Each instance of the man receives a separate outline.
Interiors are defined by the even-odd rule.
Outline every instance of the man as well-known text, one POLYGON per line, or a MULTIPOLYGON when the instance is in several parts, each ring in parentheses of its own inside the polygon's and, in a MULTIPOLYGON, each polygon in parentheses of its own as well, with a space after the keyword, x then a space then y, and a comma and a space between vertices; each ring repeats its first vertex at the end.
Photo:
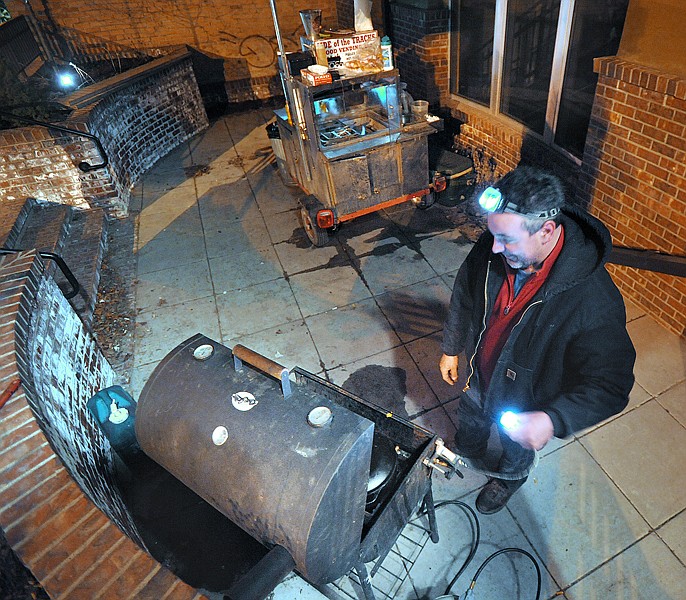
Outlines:
POLYGON ((542 449, 553 436, 562 438, 593 425, 625 409, 632 386, 635 351, 627 332, 624 301, 603 265, 612 247, 609 232, 598 219, 575 207, 565 205, 563 189, 557 177, 531 167, 520 166, 485 191, 479 201, 488 213, 488 229, 475 244, 457 274, 444 329, 440 369, 443 379, 453 386, 461 374, 466 382, 458 403, 457 454, 476 459, 485 453, 491 427, 507 411, 514 411, 519 417, 511 427, 498 427, 503 450, 497 471, 511 478, 490 478, 476 499, 476 508, 485 515, 500 511, 526 478, 513 480, 511 476, 526 470, 536 450, 542 449), (457 359, 460 354, 468 360, 464 368, 457 359))

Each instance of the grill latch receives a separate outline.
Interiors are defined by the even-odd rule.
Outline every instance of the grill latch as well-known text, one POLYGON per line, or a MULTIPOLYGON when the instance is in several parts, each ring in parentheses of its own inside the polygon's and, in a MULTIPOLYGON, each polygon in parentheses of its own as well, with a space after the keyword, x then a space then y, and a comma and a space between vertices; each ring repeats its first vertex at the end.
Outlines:
POLYGON ((465 478, 463 474, 457 467, 460 457, 447 448, 441 438, 436 438, 435 445, 434 454, 430 457, 425 458, 423 462, 425 465, 442 473, 447 479, 451 479, 455 473, 461 478, 465 478))

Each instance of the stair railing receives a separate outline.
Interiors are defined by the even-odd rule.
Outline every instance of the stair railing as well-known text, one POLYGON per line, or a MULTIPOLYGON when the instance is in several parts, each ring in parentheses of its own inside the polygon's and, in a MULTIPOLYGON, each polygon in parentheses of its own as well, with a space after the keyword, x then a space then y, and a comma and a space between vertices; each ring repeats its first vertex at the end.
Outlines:
MULTIPOLYGON (((45 251, 37 251, 40 257, 46 259, 54 261, 57 265, 71 287, 67 292, 63 292, 65 298, 70 299, 74 297, 79 293, 81 286, 71 270, 62 257, 54 253, 45 251)), ((1 247, 0 250, 0 255, 15 254, 26 250, 1 247)))
POLYGON ((35 125, 68 133, 91 139, 95 144, 102 159, 102 162, 98 164, 91 164, 85 161, 80 162, 77 166, 82 172, 88 172, 108 166, 108 158, 104 149, 98 138, 92 134, 50 123, 36 120, 31 118, 18 115, 6 111, 0 110, 0 116, 28 123, 35 125))

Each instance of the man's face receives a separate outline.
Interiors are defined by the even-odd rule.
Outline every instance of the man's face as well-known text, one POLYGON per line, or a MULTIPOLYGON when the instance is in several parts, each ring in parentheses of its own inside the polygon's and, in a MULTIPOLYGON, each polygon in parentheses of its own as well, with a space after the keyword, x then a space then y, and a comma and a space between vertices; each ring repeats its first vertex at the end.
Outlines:
POLYGON ((544 246, 544 238, 542 229, 530 235, 524 227, 524 217, 513 213, 490 213, 488 217, 488 228, 494 237, 492 249, 494 254, 502 253, 507 263, 511 268, 531 271, 546 258, 548 248, 544 246))

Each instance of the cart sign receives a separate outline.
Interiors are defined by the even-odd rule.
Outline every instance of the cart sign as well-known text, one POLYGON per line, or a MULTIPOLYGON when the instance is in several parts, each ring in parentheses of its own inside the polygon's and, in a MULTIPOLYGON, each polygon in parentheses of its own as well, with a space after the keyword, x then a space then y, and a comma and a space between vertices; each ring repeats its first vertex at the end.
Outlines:
POLYGON ((325 49, 327 60, 330 68, 342 67, 353 71, 366 72, 375 72, 383 70, 383 61, 377 30, 367 31, 344 37, 334 37, 326 39, 319 39, 315 41, 316 50, 325 49))

